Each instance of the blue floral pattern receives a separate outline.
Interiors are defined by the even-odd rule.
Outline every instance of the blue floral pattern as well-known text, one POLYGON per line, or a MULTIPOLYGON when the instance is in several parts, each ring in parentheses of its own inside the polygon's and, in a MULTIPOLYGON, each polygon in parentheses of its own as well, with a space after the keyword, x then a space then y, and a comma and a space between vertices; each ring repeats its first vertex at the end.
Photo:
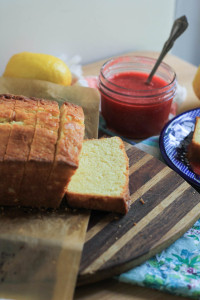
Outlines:
POLYGON ((140 266, 120 275, 118 279, 121 281, 125 282, 153 288, 160 290, 169 292, 184 296, 189 296, 195 299, 200 299, 200 220, 198 220, 193 227, 189 230, 178 240, 171 246, 147 261, 140 266))

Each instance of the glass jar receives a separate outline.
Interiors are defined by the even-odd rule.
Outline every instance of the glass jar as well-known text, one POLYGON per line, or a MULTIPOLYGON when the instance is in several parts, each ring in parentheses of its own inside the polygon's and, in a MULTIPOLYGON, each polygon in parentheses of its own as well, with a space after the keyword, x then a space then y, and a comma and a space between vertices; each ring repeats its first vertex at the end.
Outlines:
POLYGON ((108 127, 125 137, 132 138, 146 138, 154 135, 158 135, 167 121, 169 116, 171 106, 176 90, 176 74, 170 66, 162 62, 160 65, 149 86, 145 82, 156 61, 155 59, 141 56, 123 56, 109 60, 101 67, 98 85, 101 96, 101 112, 106 122, 108 127), (137 79, 143 80, 142 84, 138 88, 137 79), (156 82, 163 82, 161 87, 156 82), (126 78, 129 78, 129 84, 127 84, 126 78), (115 78, 121 79, 123 80, 116 81, 115 78))

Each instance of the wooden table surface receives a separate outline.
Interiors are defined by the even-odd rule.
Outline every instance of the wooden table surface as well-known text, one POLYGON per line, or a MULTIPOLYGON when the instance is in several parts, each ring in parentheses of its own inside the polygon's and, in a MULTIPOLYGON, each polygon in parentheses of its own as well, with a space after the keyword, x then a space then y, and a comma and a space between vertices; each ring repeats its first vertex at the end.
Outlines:
MULTIPOLYGON (((117 300, 122 299, 127 300, 131 299, 132 300, 155 299, 153 300, 162 299, 172 300, 179 299, 187 299, 185 298, 176 296, 165 293, 151 289, 123 283, 120 283, 113 279, 108 280, 85 286, 76 288, 74 299, 77 300, 94 300, 98 299, 105 300, 117 300)), ((187 91, 186 99, 179 108, 178 113, 200 106, 200 100, 198 100, 193 91, 192 85, 192 81, 196 72, 197 68, 191 64, 171 55, 169 55, 163 60, 167 63, 175 70, 179 84, 185 87, 187 91)), ((87 65, 83 66, 83 74, 86 76, 94 75, 98 75, 100 69, 102 65, 108 58, 104 58, 106 59, 87 65)), ((142 55, 152 57, 156 57, 159 55, 157 53, 147 52, 135 52, 133 53, 129 53, 127 54, 142 55)))

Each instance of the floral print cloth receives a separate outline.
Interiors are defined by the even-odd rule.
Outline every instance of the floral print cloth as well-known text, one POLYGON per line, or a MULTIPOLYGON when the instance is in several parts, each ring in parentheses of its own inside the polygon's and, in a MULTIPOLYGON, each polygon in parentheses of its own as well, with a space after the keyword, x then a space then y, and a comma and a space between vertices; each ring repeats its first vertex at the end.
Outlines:
MULTIPOLYGON (((189 231, 188 230, 185 234, 169 247, 160 253, 150 259, 141 265, 117 277, 118 280, 124 282, 152 288, 196 299, 200 299, 200 218, 189 231)), ((144 151, 149 153, 160 159, 162 159, 159 152, 158 141, 158 137, 152 137, 138 144, 137 147, 144 151)))

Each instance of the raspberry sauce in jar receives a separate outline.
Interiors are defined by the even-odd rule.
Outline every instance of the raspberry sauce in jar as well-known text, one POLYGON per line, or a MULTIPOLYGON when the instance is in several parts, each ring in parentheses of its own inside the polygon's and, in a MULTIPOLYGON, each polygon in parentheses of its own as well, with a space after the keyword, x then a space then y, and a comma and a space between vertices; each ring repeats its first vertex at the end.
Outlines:
POLYGON ((160 65, 150 84, 146 84, 146 80, 155 63, 156 60, 151 58, 134 56, 125 56, 109 60, 101 68, 99 79, 99 88, 101 95, 101 111, 108 127, 121 135, 131 138, 145 138, 150 136, 159 134, 165 124, 168 120, 171 106, 176 89, 176 74, 167 64, 163 63, 160 65))

